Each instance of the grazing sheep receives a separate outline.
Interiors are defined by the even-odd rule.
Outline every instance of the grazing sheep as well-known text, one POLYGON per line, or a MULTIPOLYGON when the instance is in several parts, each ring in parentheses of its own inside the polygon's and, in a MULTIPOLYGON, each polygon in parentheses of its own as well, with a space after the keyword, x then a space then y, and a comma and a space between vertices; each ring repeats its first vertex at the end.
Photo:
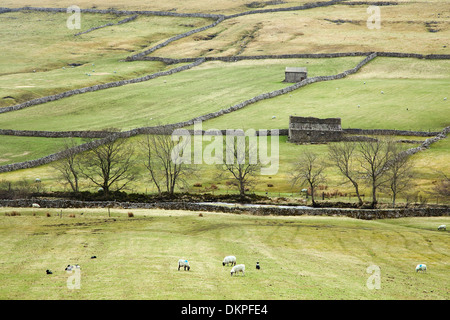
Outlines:
POLYGON ((236 257, 234 256, 226 256, 223 260, 222 264, 224 265, 222 266, 228 265, 230 262, 232 266, 236 265, 236 257))
POLYGON ((40 205, 36 203, 33 203, 32 206, 34 208, 40 208, 40 205))
POLYGON ((77 263, 76 265, 69 265, 64 269, 67 271, 71 271, 75 269, 80 269, 80 267, 77 263))
POLYGON ((416 272, 420 271, 425 272, 426 272, 427 268, 425 264, 420 264, 416 266, 416 272))
POLYGON ((256 264, 256 269, 259 270, 260 270, 260 266, 258 261, 256 264))
POLYGON ((440 225, 438 228, 438 230, 446 230, 446 225, 440 225))
POLYGON ((242 272, 243 275, 245 275, 245 265, 243 264, 238 264, 240 265, 235 265, 231 270, 231 276, 233 276, 233 274, 237 274, 238 272, 242 272))
POLYGON ((184 267, 185 272, 187 268, 188 272, 190 270, 190 266, 188 260, 180 259, 179 258, 178 265, 178 272, 182 266, 183 267, 184 267))

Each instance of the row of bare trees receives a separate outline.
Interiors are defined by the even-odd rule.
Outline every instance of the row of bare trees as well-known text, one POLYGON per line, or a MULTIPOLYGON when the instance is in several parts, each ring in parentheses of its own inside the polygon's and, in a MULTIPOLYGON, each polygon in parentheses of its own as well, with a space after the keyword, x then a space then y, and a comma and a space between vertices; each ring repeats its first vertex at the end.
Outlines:
POLYGON ((52 167, 59 171, 63 180, 70 185, 73 192, 80 192, 80 179, 84 178, 108 194, 113 190, 118 191, 123 189, 136 178, 137 172, 135 165, 134 154, 133 148, 123 139, 117 139, 112 135, 105 138, 105 143, 87 152, 81 154, 76 152, 74 148, 76 143, 72 140, 67 140, 65 146, 66 158, 53 164, 52 167))
MULTIPOLYGON (((64 181, 77 193, 80 189, 80 179, 82 178, 102 189, 105 194, 124 189, 141 174, 140 168, 145 167, 149 179, 156 188, 159 194, 174 194, 176 186, 185 183, 188 178, 196 174, 195 166, 181 161, 174 160, 174 151, 178 159, 191 155, 191 148, 183 148, 183 143, 173 140, 169 132, 160 132, 160 134, 147 134, 138 144, 138 149, 124 139, 117 139, 112 135, 105 139, 105 143, 90 151, 79 154, 73 151, 74 144, 70 141, 66 146, 67 157, 52 166, 59 171, 64 181)), ((326 182, 326 173, 329 167, 334 167, 343 176, 343 183, 352 184, 360 206, 363 205, 361 190, 364 185, 370 187, 372 199, 371 207, 375 207, 378 203, 377 194, 381 189, 389 191, 392 196, 392 203, 395 207, 397 196, 409 187, 414 176, 410 158, 401 144, 389 139, 375 139, 367 141, 347 142, 328 144, 327 160, 312 151, 304 151, 292 167, 292 185, 306 185, 310 188, 313 205, 317 204, 314 197, 317 187, 326 182)), ((261 169, 261 162, 250 159, 251 155, 255 153, 250 143, 244 139, 230 152, 224 152, 233 161, 217 161, 218 178, 222 179, 226 176, 234 180, 241 197, 254 185, 261 169)), ((435 187, 437 192, 449 197, 449 178, 440 181, 435 187)))
POLYGON ((372 199, 371 207, 375 207, 378 202, 377 197, 377 193, 381 188, 388 189, 392 196, 394 206, 399 193, 405 190, 410 184, 413 177, 413 172, 410 158, 400 143, 387 139, 352 142, 347 141, 328 145, 328 159, 320 159, 318 155, 309 151, 304 152, 294 166, 292 180, 294 184, 307 184, 311 191, 313 205, 315 204, 314 195, 315 189, 326 181, 325 171, 327 167, 332 166, 336 167, 346 183, 350 183, 353 187, 360 206, 364 203, 360 192, 362 183, 370 187, 372 199))
MULTIPOLYGON (((65 146, 66 158, 53 164, 54 168, 59 171, 61 177, 71 188, 75 192, 80 192, 80 179, 88 180, 107 194, 113 191, 121 191, 139 175, 139 167, 144 167, 148 173, 149 179, 156 188, 160 196, 164 193, 173 195, 177 185, 185 185, 187 177, 191 177, 196 175, 197 170, 195 165, 183 160, 191 156, 191 147, 187 148, 190 137, 180 137, 178 141, 173 139, 170 131, 162 129, 155 134, 148 134, 139 142, 137 151, 124 139, 116 139, 113 133, 107 137, 102 145, 87 152, 80 154, 75 151, 75 145, 74 141, 68 141, 65 146), (145 159, 139 163, 138 159, 145 159)), ((260 166, 260 162, 253 162, 249 160, 249 155, 257 151, 251 150, 248 141, 239 139, 235 148, 229 152, 222 150, 220 159, 216 160, 218 171, 217 177, 222 178, 227 174, 235 180, 241 197, 245 197, 245 192, 252 186, 260 166), (223 161, 223 153, 230 157, 232 161, 223 161)))

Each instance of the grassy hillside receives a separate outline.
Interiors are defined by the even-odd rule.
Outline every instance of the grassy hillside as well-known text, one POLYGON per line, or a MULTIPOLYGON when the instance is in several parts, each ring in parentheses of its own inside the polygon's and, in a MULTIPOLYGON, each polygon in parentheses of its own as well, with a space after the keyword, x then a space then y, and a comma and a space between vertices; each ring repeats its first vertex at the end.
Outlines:
POLYGON ((368 52, 372 51, 409 52, 428 54, 449 54, 449 47, 448 38, 450 34, 448 15, 448 3, 439 2, 420 2, 408 3, 404 2, 395 6, 386 6, 380 7, 381 29, 368 29, 367 21, 370 16, 367 12, 368 5, 349 6, 345 5, 336 5, 320 8, 288 12, 266 13, 247 15, 227 20, 215 27, 181 40, 169 47, 163 48, 151 55, 172 57, 195 56, 249 55, 309 53, 326 53, 359 51, 368 52), (429 32, 434 29, 439 32, 429 32))
POLYGON ((302 216, 296 217, 264 217, 203 212, 203 218, 196 212, 153 210, 112 210, 110 219, 106 209, 77 210, 15 209, 21 216, 4 216, 13 210, 3 207, 0 211, 0 242, 2 246, 0 272, 0 298, 5 299, 217 299, 297 300, 302 299, 362 299, 377 300, 406 299, 445 300, 449 298, 447 284, 448 270, 448 232, 437 231, 437 225, 450 222, 448 217, 365 221, 346 218, 302 216), (230 267, 222 267, 223 256, 234 254, 238 262, 246 265, 246 275, 230 278, 230 267), (69 275, 64 269, 69 264, 81 265, 80 289, 68 289, 67 282, 69 275), (374 264, 380 268, 380 289, 369 289, 366 284, 370 275, 365 269, 374 264), (181 258, 190 260, 191 271, 177 271, 177 261, 181 258), (420 263, 427 263, 428 273, 415 273, 415 266, 420 263), (263 268, 258 271, 254 268, 257 260, 263 268), (45 273, 46 269, 53 270, 52 276, 45 273), (133 212, 134 218, 127 218, 128 212, 133 212))
MULTIPOLYGON (((40 158, 59 151, 64 148, 67 139, 61 138, 56 138, 52 139, 37 137, 1 136, 0 151, 0 165, 4 165, 19 162, 40 158)), ((82 143, 82 139, 74 138, 74 144, 77 145, 82 143)))
POLYGON ((75 37, 74 34, 108 23, 115 23, 127 17, 104 14, 83 14, 82 28, 71 30, 66 27, 67 14, 63 13, 30 12, 5 13, 0 15, 0 24, 4 35, 0 40, 0 44, 3 49, 0 61, 0 96, 5 98, 0 100, 0 106, 12 105, 36 98, 72 89, 124 79, 133 78, 157 72, 165 68, 161 63, 145 63, 137 62, 132 64, 119 61, 134 52, 140 51, 170 37, 210 23, 208 19, 147 16, 141 16, 127 23, 100 29, 75 37), (52 37, 48 36, 48 31, 52 29, 52 37), (75 63, 76 67, 70 65, 75 63))
MULTIPOLYGON (((13 112, 2 114, 0 120, 1 128, 62 131, 67 130, 93 130, 114 127, 124 130, 151 125, 173 123, 189 120, 197 116, 224 109, 260 94, 289 86, 283 82, 285 65, 304 65, 305 61, 296 59, 288 62, 282 60, 249 62, 245 61, 233 63, 217 62, 208 62, 196 68, 145 82, 83 94, 13 112), (122 116, 125 109, 128 116, 122 116)), ((354 67, 362 58, 323 59, 308 60, 309 76, 335 74, 354 67)), ((155 62, 146 62, 151 65, 155 62)))
MULTIPOLYGON (((66 26, 67 13, 21 12, 0 14, 0 23, 4 36, 0 40, 3 49, 0 64, 0 107, 14 105, 31 99, 91 85, 142 76, 178 66, 148 61, 124 62, 126 56, 143 51, 175 35, 210 24, 212 19, 149 16, 141 15, 131 22, 100 29, 74 38, 74 33, 108 23, 115 23, 126 17, 112 14, 82 14, 82 30, 69 30, 66 26)), ((354 67, 363 57, 349 58, 238 61, 233 63, 208 62, 187 71, 141 83, 79 95, 13 112, 0 114, 0 128, 28 130, 96 130, 114 127, 124 130, 151 125, 178 122, 229 107, 263 93, 288 86, 283 82, 285 66, 307 66, 309 77, 335 74, 354 67)), ((305 10, 249 15, 225 20, 213 28, 184 38, 154 52, 154 56, 185 57, 362 51, 393 51, 429 54, 449 54, 449 1, 405 1, 381 8, 382 28, 374 31, 367 28, 367 4, 353 6, 342 4, 305 10)), ((448 88, 450 65, 447 60, 398 59, 378 57, 362 68, 359 72, 344 79, 312 84, 288 94, 256 103, 240 110, 203 123, 203 129, 249 128, 258 129, 288 128, 288 116, 341 117, 342 127, 439 131, 449 125, 448 88)), ((150 3, 99 0, 94 3, 83 1, 77 3, 81 8, 154 10, 232 14, 256 9, 298 6, 313 1, 286 1, 273 5, 267 2, 233 1, 154 1, 150 3)), ((27 138, 3 136, 0 141, 0 165, 37 158, 62 149, 62 139, 27 138)), ((312 149, 326 157, 326 145, 300 146, 287 143, 284 136, 280 141, 280 171, 275 177, 263 177, 255 189, 259 193, 288 194, 293 192, 289 182, 290 163, 305 149, 312 149)), ((438 177, 437 171, 449 172, 448 161, 449 143, 442 141, 412 158, 418 174, 415 185, 421 186, 416 191, 429 191, 438 177)), ((48 188, 63 188, 53 169, 47 166, 2 174, 0 179, 15 181, 41 177, 48 188)), ((200 169, 201 177, 191 177, 187 190, 196 191, 191 185, 200 181, 207 186, 218 183, 222 192, 229 192, 222 181, 217 181, 214 170, 207 166, 200 169)), ((335 170, 329 169, 329 187, 346 190, 335 170)), ((132 190, 143 192, 151 189, 142 170, 142 179, 132 186, 132 190)), ((41 0, 38 6, 63 7, 73 4, 66 1, 41 0)), ((25 1, 4 0, 2 6, 19 7, 31 4, 25 1)), ((133 145, 140 137, 129 140, 133 145)))
MULTIPOLYGON (((310 151, 318 153, 324 163, 328 160, 328 146, 324 144, 320 145, 298 145, 287 142, 287 136, 280 136, 279 144, 278 170, 276 174, 268 175, 257 174, 255 183, 252 189, 253 193, 275 197, 286 197, 296 203, 305 197, 299 193, 304 186, 292 185, 292 165, 304 151, 310 151)), ((415 176, 410 184, 411 188, 401 193, 398 199, 398 204, 405 204, 407 195, 414 203, 414 194, 419 195, 430 204, 443 203, 448 203, 449 199, 437 198, 432 192, 433 186, 437 180, 441 178, 441 172, 448 174, 450 170, 447 159, 450 148, 450 142, 446 139, 435 144, 428 150, 415 154, 411 160, 415 176)), ((205 162, 205 158, 208 154, 205 150, 211 142, 203 141, 203 164, 197 165, 195 174, 188 176, 185 184, 181 184, 176 188, 177 192, 228 194, 235 194, 239 191, 229 183, 234 181, 232 176, 226 174, 219 177, 220 169, 215 165, 209 165, 205 162)), ((32 184, 36 178, 41 178, 40 189, 46 191, 68 190, 69 186, 64 183, 59 173, 49 164, 34 168, 1 174, 0 179, 12 182, 13 186, 24 180, 32 184)), ((323 192, 338 195, 325 200, 350 202, 355 200, 353 187, 340 175, 335 167, 331 166, 325 170, 326 180, 316 194, 320 200, 323 192)), ((145 155, 140 143, 142 135, 129 139, 129 143, 133 145, 136 151, 135 158, 139 173, 136 180, 129 185, 126 191, 141 193, 156 193, 157 189, 150 181, 149 175, 144 166, 145 155)), ((361 181, 360 189, 365 201, 370 201, 370 187, 361 181)), ((80 184, 81 190, 88 190, 94 192, 98 189, 88 181, 81 179, 80 184)), ((390 197, 387 190, 382 189, 377 193, 382 202, 391 203, 390 197)), ((276 157, 269 148, 267 157, 276 157)), ((418 144, 407 144, 405 148, 414 147, 418 144)), ((397 140, 411 138, 398 136, 397 140)), ((271 139, 267 141, 270 148, 271 139)), ((276 166, 276 161, 270 164, 276 166)))

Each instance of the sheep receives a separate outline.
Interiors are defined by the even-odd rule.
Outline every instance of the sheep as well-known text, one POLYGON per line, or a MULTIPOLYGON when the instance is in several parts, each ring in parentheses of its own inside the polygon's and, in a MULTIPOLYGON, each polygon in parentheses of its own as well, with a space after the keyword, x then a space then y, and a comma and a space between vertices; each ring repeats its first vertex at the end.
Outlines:
POLYGON ((47 269, 46 272, 46 274, 53 274, 51 270, 47 269))
POLYGON ((236 257, 234 256, 226 256, 223 260, 222 264, 224 265, 222 266, 228 265, 230 262, 232 266, 236 265, 236 257))
POLYGON ((186 268, 188 272, 190 270, 190 266, 188 260, 183 259, 179 259, 178 264, 178 272, 182 266, 183 267, 186 272, 186 268))
POLYGON ((75 269, 80 269, 80 267, 77 263, 76 265, 68 265, 65 269, 65 271, 71 271, 75 269))
POLYGON ((234 273, 235 274, 239 272, 242 272, 243 275, 245 275, 245 265, 243 264, 238 264, 240 265, 235 265, 231 270, 231 275, 232 277, 234 273))
POLYGON ((40 205, 37 203, 33 203, 32 206, 34 208, 40 208, 40 205))
POLYGON ((446 230, 446 225, 440 225, 439 227, 438 225, 438 230, 446 230))
POLYGON ((256 269, 259 270, 260 270, 260 266, 258 261, 256 264, 256 269))
POLYGON ((416 266, 416 272, 420 271, 425 272, 426 272, 427 268, 425 264, 420 264, 416 266))

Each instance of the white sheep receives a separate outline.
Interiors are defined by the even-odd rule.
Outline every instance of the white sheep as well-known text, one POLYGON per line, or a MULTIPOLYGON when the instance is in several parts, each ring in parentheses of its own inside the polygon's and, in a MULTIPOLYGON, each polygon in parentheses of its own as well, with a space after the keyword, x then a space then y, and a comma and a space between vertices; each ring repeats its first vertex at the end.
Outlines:
POLYGON ((65 269, 65 271, 71 271, 75 269, 81 269, 81 267, 77 264, 75 265, 68 265, 65 269))
POLYGON ((183 259, 179 259, 178 264, 178 271, 179 271, 181 267, 184 267, 185 272, 187 268, 188 272, 190 270, 190 266, 188 260, 183 259))
POLYGON ((40 208, 40 205, 37 203, 33 203, 32 206, 34 208, 40 208))
POLYGON ((235 265, 231 270, 231 276, 233 276, 233 274, 237 274, 238 272, 242 272, 243 275, 245 275, 245 265, 243 264, 238 264, 240 265, 235 265))
POLYGON ((232 266, 236 265, 236 257, 234 256, 226 256, 223 260, 222 264, 224 265, 222 266, 228 265, 230 262, 232 266))
POLYGON ((438 230, 446 230, 446 225, 440 225, 439 227, 438 225, 438 230))
POLYGON ((425 264, 420 264, 416 266, 416 272, 420 271, 425 272, 426 272, 427 268, 425 264))

